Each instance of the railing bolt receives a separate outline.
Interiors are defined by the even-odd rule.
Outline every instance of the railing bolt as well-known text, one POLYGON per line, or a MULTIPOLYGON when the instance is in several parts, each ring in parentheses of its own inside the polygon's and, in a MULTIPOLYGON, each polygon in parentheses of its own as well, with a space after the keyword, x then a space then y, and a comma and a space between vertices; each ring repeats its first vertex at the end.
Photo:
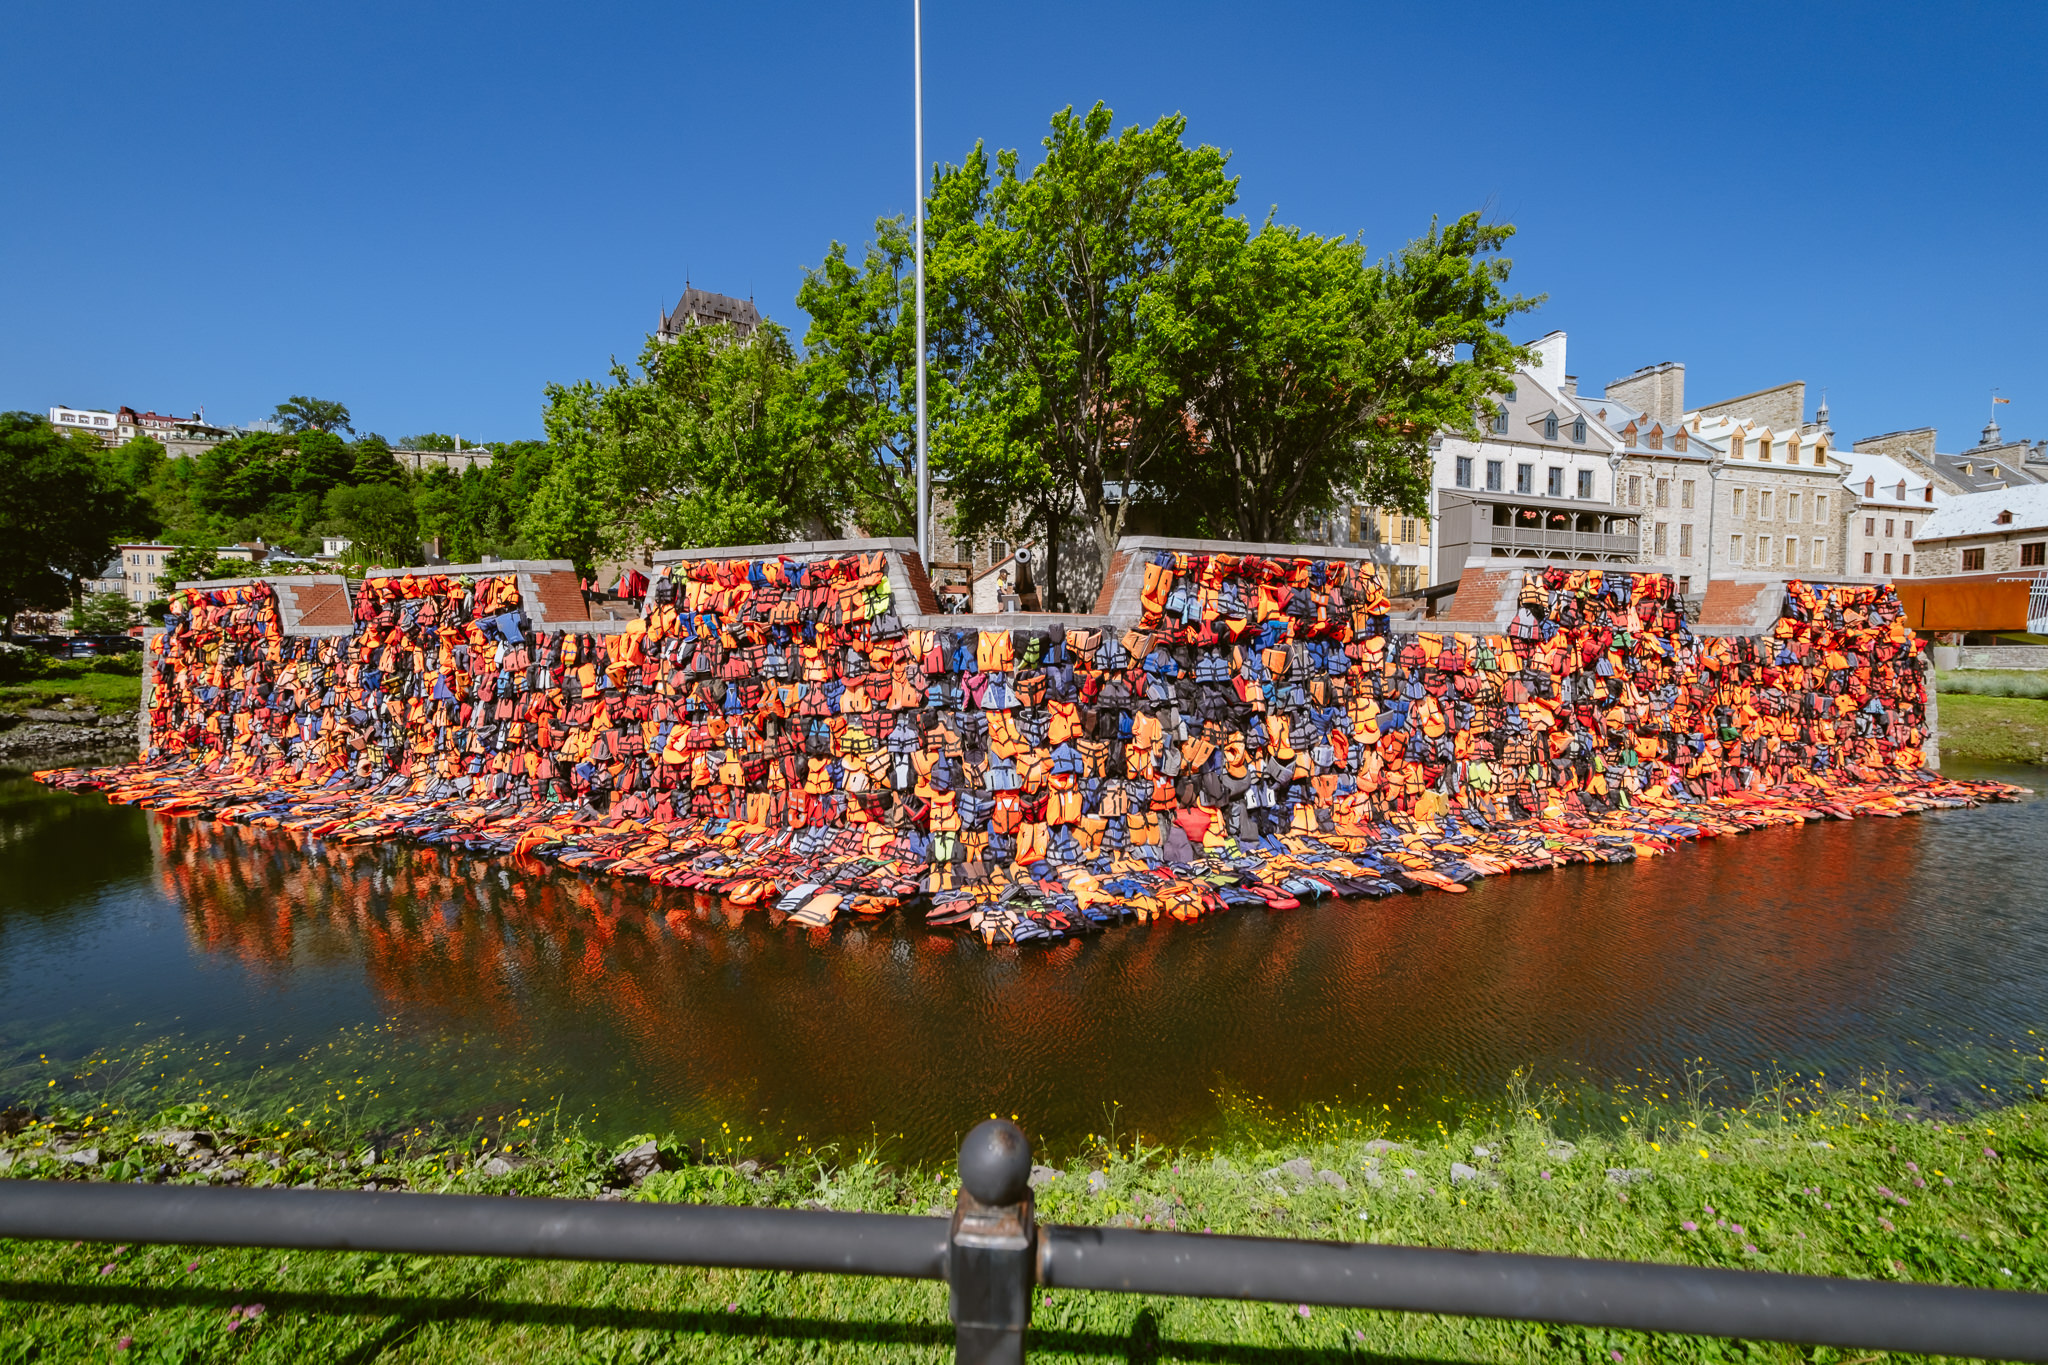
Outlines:
POLYGON ((956 1365, 1021 1365, 1024 1359, 1024 1329, 1029 1323, 1035 1271, 1036 1228, 1030 1183, 1031 1149, 1024 1132, 1009 1120, 991 1119, 976 1126, 963 1142, 959 1164, 961 1187, 951 1225, 948 1253, 949 1313, 956 1327, 956 1365))

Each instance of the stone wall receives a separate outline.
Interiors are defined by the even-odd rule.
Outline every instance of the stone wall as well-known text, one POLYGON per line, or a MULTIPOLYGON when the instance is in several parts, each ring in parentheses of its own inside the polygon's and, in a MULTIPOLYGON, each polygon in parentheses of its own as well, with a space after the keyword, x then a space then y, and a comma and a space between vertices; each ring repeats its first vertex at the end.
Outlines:
MULTIPOLYGON (((1684 364, 1677 362, 1666 362, 1643 368, 1623 378, 1607 383, 1605 394, 1618 402, 1641 410, 1668 427, 1678 422, 1686 411, 1684 397, 1684 364)), ((1588 399, 1589 405, 1597 401, 1588 399)))
POLYGON ((1805 420, 1804 381, 1793 381, 1701 407, 1697 411, 1702 418, 1722 416, 1759 422, 1775 431, 1799 432, 1805 420))
POLYGON ((2048 646, 1973 646, 1961 648, 1959 666, 1964 669, 2035 671, 2048 669, 2048 646))

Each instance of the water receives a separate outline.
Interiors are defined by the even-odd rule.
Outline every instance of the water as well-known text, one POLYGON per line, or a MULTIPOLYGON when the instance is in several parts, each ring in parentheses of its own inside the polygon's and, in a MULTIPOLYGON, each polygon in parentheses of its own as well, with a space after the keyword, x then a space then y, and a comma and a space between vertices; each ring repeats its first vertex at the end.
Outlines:
MULTIPOLYGON (((2048 1012, 2048 802, 1800 827, 1708 842, 1653 861, 1488 879, 1463 897, 1429 894, 1115 930, 1085 942, 993 951, 894 918, 817 935, 726 914, 690 893, 414 848, 324 849, 285 835, 147 814, 0 773, 0 1100, 48 1094, 48 1079, 79 1074, 187 1099, 200 1086, 383 1121, 559 1107, 612 1137, 653 1129, 733 1139, 756 1150, 881 1138, 897 1155, 938 1158, 976 1117, 1014 1112, 1054 1148, 1109 1129, 1177 1142, 1214 1132, 1231 1095, 1283 1112, 1324 1102, 1405 1122, 1446 1104, 1493 1101, 1515 1068, 1612 1085, 1681 1072, 1696 1059, 1746 1085, 1750 1071, 1836 1077, 1887 1068, 1959 1099, 2020 1078, 2011 1047, 2037 1051, 2048 1012)), ((2036 782, 2038 769, 1962 773, 2036 782)))

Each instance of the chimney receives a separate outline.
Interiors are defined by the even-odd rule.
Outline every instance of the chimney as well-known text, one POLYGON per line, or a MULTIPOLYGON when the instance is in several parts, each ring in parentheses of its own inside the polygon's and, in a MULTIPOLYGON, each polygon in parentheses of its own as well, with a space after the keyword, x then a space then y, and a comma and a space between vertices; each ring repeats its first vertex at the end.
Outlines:
POLYGON ((1573 375, 1565 375, 1561 389, 1563 395, 1569 397, 1576 397, 1577 393, 1578 377, 1573 375))
POLYGON ((1546 388, 1562 392, 1566 376, 1567 334, 1561 330, 1549 333, 1528 345, 1533 354, 1530 362, 1539 380, 1546 388))
POLYGON ((1640 369, 1607 384, 1606 397, 1642 410, 1646 415, 1670 428, 1679 424, 1685 411, 1684 392, 1684 364, 1667 361, 1640 369))

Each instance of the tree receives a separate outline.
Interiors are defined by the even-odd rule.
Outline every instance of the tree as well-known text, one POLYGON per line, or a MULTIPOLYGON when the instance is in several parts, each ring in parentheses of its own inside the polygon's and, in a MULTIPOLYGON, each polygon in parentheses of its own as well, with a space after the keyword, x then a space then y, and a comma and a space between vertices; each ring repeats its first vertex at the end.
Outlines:
POLYGON ((806 380, 784 330, 766 322, 744 341, 723 324, 690 329, 670 343, 649 339, 636 374, 615 363, 609 384, 550 385, 545 419, 554 451, 552 466, 520 523, 521 538, 551 554, 567 555, 585 568, 600 548, 616 548, 627 542, 629 529, 655 544, 682 546, 743 544, 822 534, 835 527, 854 498, 824 449, 806 380))
MULTIPOLYGON (((844 245, 834 242, 821 266, 806 271, 795 300, 811 320, 804 338, 803 376, 811 422, 822 453, 834 463, 855 521, 872 536, 909 536, 916 530, 915 399, 916 332, 911 240, 901 217, 878 220, 860 266, 849 263, 844 245)), ((947 414, 956 408, 949 369, 944 364, 928 367, 928 402, 947 414)))
POLYGON ((357 486, 377 483, 396 484, 403 482, 406 472, 393 455, 389 446, 382 438, 372 435, 355 442, 353 450, 353 461, 349 481, 357 486))
POLYGON ((0 629, 11 634, 13 617, 23 609, 57 610, 75 598, 77 580, 98 575, 113 554, 113 537, 126 503, 121 491, 109 482, 97 442, 57 431, 40 415, 14 411, 0 415, 0 629))
POLYGON ((420 557, 418 523, 410 494, 401 486, 383 483, 337 487, 326 496, 325 509, 328 517, 342 526, 350 537, 352 558, 366 566, 400 567, 417 563, 420 557))
POLYGON ((440 433, 425 433, 404 438, 400 443, 400 448, 416 450, 453 451, 457 448, 455 437, 440 433))
POLYGON ((193 542, 179 545, 177 549, 164 557, 157 582, 161 595, 168 595, 179 583, 208 581, 239 576, 239 570, 245 567, 240 560, 223 561, 212 545, 193 542))
POLYGON ((1183 473, 1169 483, 1172 520, 1216 535, 1252 541, 1290 540, 1305 518, 1329 512, 1346 497, 1413 515, 1426 515, 1432 472, 1429 439, 1443 430, 1471 432, 1525 355, 1498 327, 1536 302, 1502 293, 1511 262, 1491 258, 1514 233, 1468 214, 1440 232, 1436 224, 1386 262, 1368 265, 1361 244, 1267 224, 1255 235, 1216 239, 1210 256, 1188 264, 1159 302, 1156 321, 1171 353, 1190 442, 1183 473))
POLYGON ((1241 227, 1226 211, 1235 203, 1237 182, 1226 174, 1227 155, 1216 148, 1185 146, 1183 116, 1112 134, 1112 112, 1099 103, 1083 117, 1065 109, 1053 118, 1042 163, 1022 177, 1015 151, 998 153, 993 180, 979 144, 963 165, 942 170, 932 191, 928 268, 942 293, 965 314, 962 342, 973 351, 964 368, 968 415, 946 455, 946 471, 964 533, 999 524, 1019 505, 1045 530, 1054 595, 1072 600, 1098 584, 1137 490, 1156 484, 1185 438, 1169 352, 1154 328, 1154 296, 1182 260, 1203 257, 1241 227), (1094 563, 1064 572, 1058 558, 1066 522, 1077 515, 1094 534, 1094 563))
POLYGON ((351 413, 345 405, 337 401, 294 395, 287 402, 277 405, 274 416, 286 432, 312 430, 329 433, 339 430, 353 433, 351 413))
POLYGON ((138 620, 135 606, 121 593, 95 593, 85 597, 70 613, 69 626, 74 633, 90 635, 113 635, 125 633, 138 620))
POLYGON ((444 467, 427 468, 414 482, 413 501, 421 537, 441 542, 443 555, 453 544, 461 513, 461 500, 457 477, 444 467))

